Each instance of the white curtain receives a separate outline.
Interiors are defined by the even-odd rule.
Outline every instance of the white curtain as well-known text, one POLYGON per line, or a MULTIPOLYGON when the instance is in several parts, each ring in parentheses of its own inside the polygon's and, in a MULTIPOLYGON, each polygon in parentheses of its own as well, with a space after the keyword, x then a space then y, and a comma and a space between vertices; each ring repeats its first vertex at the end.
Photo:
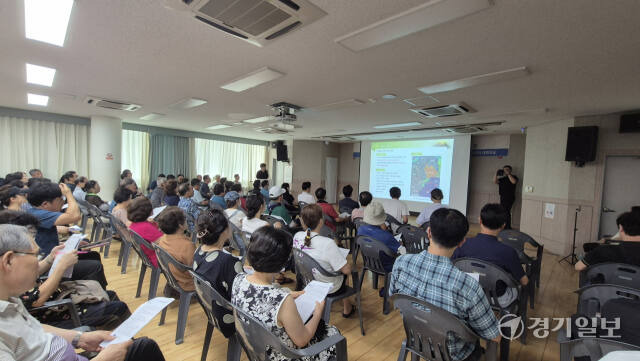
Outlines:
POLYGON ((134 179, 141 190, 146 189, 149 183, 149 134, 145 132, 122 129, 122 141, 121 168, 122 170, 127 169, 131 170, 134 179))
POLYGON ((69 170, 74 170, 80 175, 88 175, 88 145, 89 129, 87 125, 83 125, 8 117, 0 117, 0 144, 2 148, 0 159, 0 176, 17 171, 27 171, 33 168, 41 169, 45 177, 57 182, 62 174, 69 170))
POLYGON ((260 164, 265 162, 267 155, 267 147, 264 146, 195 138, 195 151, 196 173, 203 175, 208 174, 212 177, 217 174, 227 178, 232 181, 234 174, 239 174, 243 187, 250 187, 253 181, 260 164))

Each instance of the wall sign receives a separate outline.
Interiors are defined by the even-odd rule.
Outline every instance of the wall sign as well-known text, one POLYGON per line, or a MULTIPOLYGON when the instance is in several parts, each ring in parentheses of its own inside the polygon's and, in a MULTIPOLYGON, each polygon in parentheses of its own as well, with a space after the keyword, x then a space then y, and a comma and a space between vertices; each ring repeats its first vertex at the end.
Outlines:
POLYGON ((472 149, 471 154, 471 156, 478 157, 482 156, 487 157, 503 157, 508 155, 508 148, 501 148, 497 149, 472 149))
POLYGON ((106 153, 105 159, 108 160, 114 160, 114 157, 112 153, 106 153))

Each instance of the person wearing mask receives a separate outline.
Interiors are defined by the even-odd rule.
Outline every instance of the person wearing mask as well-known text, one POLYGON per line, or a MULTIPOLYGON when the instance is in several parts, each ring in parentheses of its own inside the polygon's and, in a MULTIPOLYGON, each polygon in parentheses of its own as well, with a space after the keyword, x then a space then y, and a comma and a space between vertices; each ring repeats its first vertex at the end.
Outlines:
POLYGON ((516 186, 519 178, 512 174, 512 167, 506 164, 503 168, 498 170, 494 176, 493 180, 494 184, 497 184, 499 188, 500 202, 501 206, 504 208, 508 215, 505 229, 511 229, 511 210, 516 198, 516 186))
POLYGON ((426 206, 421 212, 415 222, 420 226, 424 224, 429 221, 431 214, 436 210, 443 207, 442 203, 443 195, 442 191, 438 188, 434 188, 430 193, 432 203, 426 206))
POLYGON ((66 171, 62 176, 59 182, 60 183, 66 184, 69 189, 70 189, 72 193, 75 189, 75 180, 77 179, 78 175, 75 171, 66 171))
POLYGON ((311 188, 311 183, 307 181, 305 181, 304 183, 303 181, 301 188, 302 188, 302 192, 297 196, 297 201, 300 202, 298 203, 303 202, 307 204, 313 204, 317 203, 313 195, 309 193, 311 188))
POLYGON ((353 210, 351 214, 351 216, 352 220, 358 218, 363 218, 366 207, 370 204, 373 198, 371 193, 367 191, 364 191, 359 194, 359 199, 360 207, 353 210))
POLYGON ((84 189, 88 181, 87 177, 81 176, 74 181, 75 187, 73 191, 73 195, 76 200, 84 201, 86 197, 86 192, 84 189))

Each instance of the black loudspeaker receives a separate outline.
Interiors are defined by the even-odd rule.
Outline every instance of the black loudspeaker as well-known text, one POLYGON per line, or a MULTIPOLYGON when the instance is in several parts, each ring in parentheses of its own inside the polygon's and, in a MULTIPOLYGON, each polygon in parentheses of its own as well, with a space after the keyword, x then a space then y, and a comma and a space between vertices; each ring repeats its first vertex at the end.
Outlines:
POLYGON ((576 162, 577 165, 582 166, 586 162, 594 161, 596 157, 598 132, 598 126, 584 126, 582 127, 568 127, 568 135, 565 160, 568 161, 576 162))
POLYGON ((640 132, 640 113, 635 113, 633 114, 625 114, 620 117, 620 126, 619 133, 629 133, 640 132))
POLYGON ((286 162, 289 160, 288 157, 288 150, 286 145, 282 141, 278 141, 276 144, 277 161, 282 161, 286 162))

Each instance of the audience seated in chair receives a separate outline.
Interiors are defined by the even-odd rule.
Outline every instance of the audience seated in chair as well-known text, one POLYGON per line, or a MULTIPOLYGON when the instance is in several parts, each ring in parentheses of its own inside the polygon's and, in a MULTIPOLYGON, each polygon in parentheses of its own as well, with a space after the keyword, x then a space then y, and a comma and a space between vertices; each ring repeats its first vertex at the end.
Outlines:
POLYGON ((311 189, 311 183, 307 181, 303 182, 301 188, 302 188, 302 192, 297 196, 297 201, 299 202, 303 202, 307 204, 313 204, 317 203, 313 195, 309 193, 311 189))
POLYGON ((246 202, 247 210, 247 215, 242 221, 242 231, 251 234, 256 230, 260 228, 265 226, 269 226, 269 223, 265 221, 260 218, 266 207, 265 206, 264 199, 261 194, 253 194, 248 197, 246 202))
MULTIPOLYGON (((273 285, 274 278, 278 273, 289 261, 292 250, 292 240, 290 235, 286 232, 269 227, 264 227, 253 233, 248 249, 247 259, 255 272, 251 275, 239 274, 233 283, 232 300, 233 305, 261 322, 288 346, 294 348, 302 348, 320 341, 325 338, 340 333, 335 327, 326 325, 321 320, 325 302, 317 303, 312 316, 307 322, 301 319, 294 301, 303 292, 292 292, 285 288, 278 288, 273 285)), ((314 357, 313 360, 328 360, 335 355, 336 350, 332 347, 314 357)), ((268 349, 267 354, 269 360, 282 360, 282 356, 268 349)))
MULTIPOLYGON (((467 239, 457 248, 453 254, 452 259, 462 258, 466 257, 480 259, 495 264, 511 274, 522 286, 526 286, 530 282, 522 267, 517 251, 513 248, 499 241, 497 237, 500 232, 505 228, 508 217, 507 213, 500 204, 487 204, 481 209, 480 220, 480 233, 475 237, 467 239)), ((508 288, 503 284, 497 284, 496 288, 498 300, 501 306, 506 307, 512 303, 517 299, 518 293, 516 289, 508 288)))
MULTIPOLYGON (((315 280, 330 283, 333 285, 328 295, 333 295, 338 294, 345 289, 347 276, 351 275, 351 265, 347 262, 345 254, 341 253, 339 248, 333 239, 319 235, 320 231, 324 225, 322 208, 316 204, 305 207, 300 213, 303 228, 307 230, 296 233, 293 239, 293 246, 303 251, 315 260, 326 270, 330 272, 341 272, 344 276, 332 277, 327 277, 318 273, 315 280)), ((343 301, 343 317, 349 317, 354 311, 354 307, 349 299, 345 298, 343 301)))
POLYGON ((203 181, 201 182, 200 191, 201 195, 208 200, 211 196, 211 191, 209 185, 211 183, 211 179, 209 175, 207 174, 203 176, 203 181))
MULTIPOLYGON (((398 293, 413 296, 426 301, 451 313, 463 321, 481 337, 498 342, 500 338, 497 320, 479 283, 472 277, 454 267, 450 259, 456 248, 463 240, 469 229, 468 222, 462 213, 453 209, 441 208, 432 213, 428 230, 430 244, 429 249, 417 254, 409 254, 398 257, 393 268, 390 284, 390 294, 398 293)), ((448 339, 447 347, 454 360, 479 360, 481 355, 479 344, 461 342, 452 334, 448 339)))
MULTIPOLYGON (((389 192, 391 199, 383 203, 384 207, 386 213, 390 215, 400 222, 404 224, 408 224, 408 219, 409 213, 407 205, 403 202, 398 199, 401 197, 401 192, 400 188, 396 187, 391 187, 389 192)), ((396 225, 392 225, 392 229, 395 231, 398 226, 396 225)))
MULTIPOLYGON (((397 253, 400 245, 390 232, 387 231, 387 227, 385 223, 386 219, 386 214, 384 208, 380 202, 373 201, 366 207, 363 220, 365 224, 361 225, 358 229, 357 235, 371 237, 381 242, 393 252, 397 253)), ((394 263, 394 259, 389 257, 385 254, 381 254, 381 259, 383 266, 386 271, 391 272, 394 263)))
POLYGON ((101 190, 98 182, 94 180, 91 180, 86 183, 85 188, 86 193, 85 200, 91 204, 92 204, 98 208, 103 211, 108 211, 108 204, 101 199, 98 194, 101 190))
POLYGON ((28 203, 27 200, 28 189, 21 188, 10 185, 6 185, 1 187, 0 188, 0 205, 6 209, 12 210, 19 211, 23 210, 23 205, 28 203))
POLYGON ((226 209, 226 203, 224 199, 225 192, 224 191, 224 185, 219 183, 214 185, 213 190, 213 197, 211 197, 210 203, 210 207, 212 208, 217 207, 221 209, 222 210, 226 209))
MULTIPOLYGON (((116 204, 110 213, 128 227, 132 223, 128 220, 127 213, 127 208, 133 199, 135 194, 127 188, 123 187, 118 187, 114 193, 113 199, 116 204)), ((157 190, 160 186, 156 188, 157 190)))
POLYGON ((113 339, 109 331, 97 331, 81 333, 71 330, 66 330, 42 324, 30 315, 18 297, 32 287, 39 273, 39 264, 37 259, 38 247, 29 237, 25 227, 2 225, 0 231, 0 359, 4 360, 87 361, 84 356, 76 355, 75 349, 80 348, 89 351, 99 352, 93 361, 144 361, 148 360, 163 361, 164 357, 157 344, 150 339, 142 338, 108 346, 102 350, 99 343, 113 339))
POLYGON ((345 197, 338 202, 338 207, 340 212, 344 212, 352 214, 353 210, 358 208, 361 206, 351 198, 353 192, 353 188, 350 184, 343 187, 342 192, 345 197))
POLYGON ((154 191, 157 187, 161 185, 160 183, 165 181, 167 179, 166 178, 165 174, 161 173, 160 173, 155 180, 152 181, 149 185, 147 189, 148 192, 150 193, 154 191))
POLYGON ((190 233, 194 231, 195 227, 194 221, 197 219, 201 211, 197 204, 190 198, 193 196, 193 188, 188 182, 180 184, 178 188, 178 192, 180 199, 178 206, 186 214, 192 217, 187 219, 188 230, 190 233))
POLYGON ((238 208, 240 204, 239 200, 240 196, 237 191, 231 191, 226 193, 224 197, 227 207, 225 210, 225 213, 229 221, 239 229, 242 229, 242 221, 246 216, 244 212, 238 208))
POLYGON ((631 265, 640 266, 640 212, 627 212, 620 215, 616 220, 622 241, 616 244, 606 244, 600 245, 586 254, 582 260, 578 261, 575 265, 576 270, 581 271, 594 264, 609 262, 630 264, 631 265))
POLYGON ((371 202, 373 198, 371 193, 367 191, 364 191, 359 194, 359 199, 360 207, 353 210, 351 214, 351 219, 362 218, 364 217, 364 213, 366 208, 371 202))
POLYGON ((260 183, 260 192, 262 195, 264 199, 266 204, 268 203, 270 198, 269 195, 269 181, 267 180, 262 180, 260 183))
MULTIPOLYGON (((196 247, 189 237, 184 234, 187 228, 185 215, 180 208, 173 206, 167 206, 157 217, 156 221, 160 229, 164 234, 158 241, 158 246, 163 249, 179 262, 185 265, 190 266, 193 262, 196 247)), ((172 275, 178 282, 181 288, 186 291, 194 291, 195 289, 192 277, 188 272, 177 271, 173 265, 169 265, 172 275)), ((164 290, 171 289, 167 285, 164 290)))
MULTIPOLYGON (((131 230, 135 232, 148 242, 153 243, 160 239, 164 234, 158 229, 157 225, 149 220, 153 212, 153 209, 149 200, 145 197, 138 197, 131 201, 127 208, 127 214, 128 218, 131 223, 129 227, 131 230)), ((143 245, 142 250, 147 256, 154 267, 158 267, 157 258, 154 250, 143 245)))
POLYGON ((285 182, 286 183, 282 183, 281 188, 285 190, 285 192, 283 195, 283 204, 287 209, 289 211, 293 212, 297 212, 299 208, 294 205, 295 201, 294 197, 293 196, 290 192, 290 184, 285 182))
POLYGON ((335 223, 331 222, 327 220, 325 221, 325 225, 331 229, 334 233, 336 230, 336 223, 340 223, 345 221, 345 219, 341 218, 335 210, 332 205, 325 201, 326 195, 326 190, 323 188, 319 188, 315 190, 315 195, 317 199, 317 203, 322 209, 324 214, 333 219, 335 223))
POLYGON ((88 181, 89 181, 87 177, 81 176, 74 181, 75 188, 73 191, 73 195, 76 200, 86 200, 87 191, 84 189, 88 181))
MULTIPOLYGON (((217 292, 228 300, 231 300, 231 293, 234 280, 238 273, 243 273, 243 266, 239 259, 223 250, 223 246, 231 237, 231 228, 223 212, 217 209, 202 213, 197 221, 197 237, 202 244, 196 251, 192 262, 194 272, 201 276, 210 283, 217 292)), ((228 339, 235 331, 233 313, 220 305, 213 304, 214 313, 221 327, 221 331, 228 339)))
POLYGON ((436 210, 445 206, 441 203, 444 196, 442 192, 439 188, 435 188, 430 192, 430 196, 432 203, 427 205, 420 213, 415 222, 420 226, 429 221, 431 214, 436 210))
POLYGON ((283 188, 277 186, 273 186, 269 191, 269 195, 270 201, 268 208, 268 214, 272 216, 282 220, 284 225, 293 228, 297 226, 288 211, 282 203, 285 192, 283 188))
MULTIPOLYGON (((78 174, 74 171, 66 171, 61 177, 59 183, 64 184, 66 184, 72 193, 75 189, 75 182, 78 177, 78 174)), ((9 182, 6 179, 5 182, 9 182)))
POLYGON ((178 181, 172 179, 164 183, 165 196, 163 202, 167 206, 177 206, 180 200, 177 194, 178 181))
POLYGON ((191 185, 193 189, 193 196, 190 198, 199 206, 207 206, 208 204, 208 199, 206 199, 202 195, 200 191, 202 183, 200 179, 195 178, 191 180, 191 185))
POLYGON ((164 177, 158 177, 157 184, 155 188, 153 188, 149 197, 153 208, 156 208, 162 206, 166 195, 165 189, 165 185, 167 181, 164 177))

